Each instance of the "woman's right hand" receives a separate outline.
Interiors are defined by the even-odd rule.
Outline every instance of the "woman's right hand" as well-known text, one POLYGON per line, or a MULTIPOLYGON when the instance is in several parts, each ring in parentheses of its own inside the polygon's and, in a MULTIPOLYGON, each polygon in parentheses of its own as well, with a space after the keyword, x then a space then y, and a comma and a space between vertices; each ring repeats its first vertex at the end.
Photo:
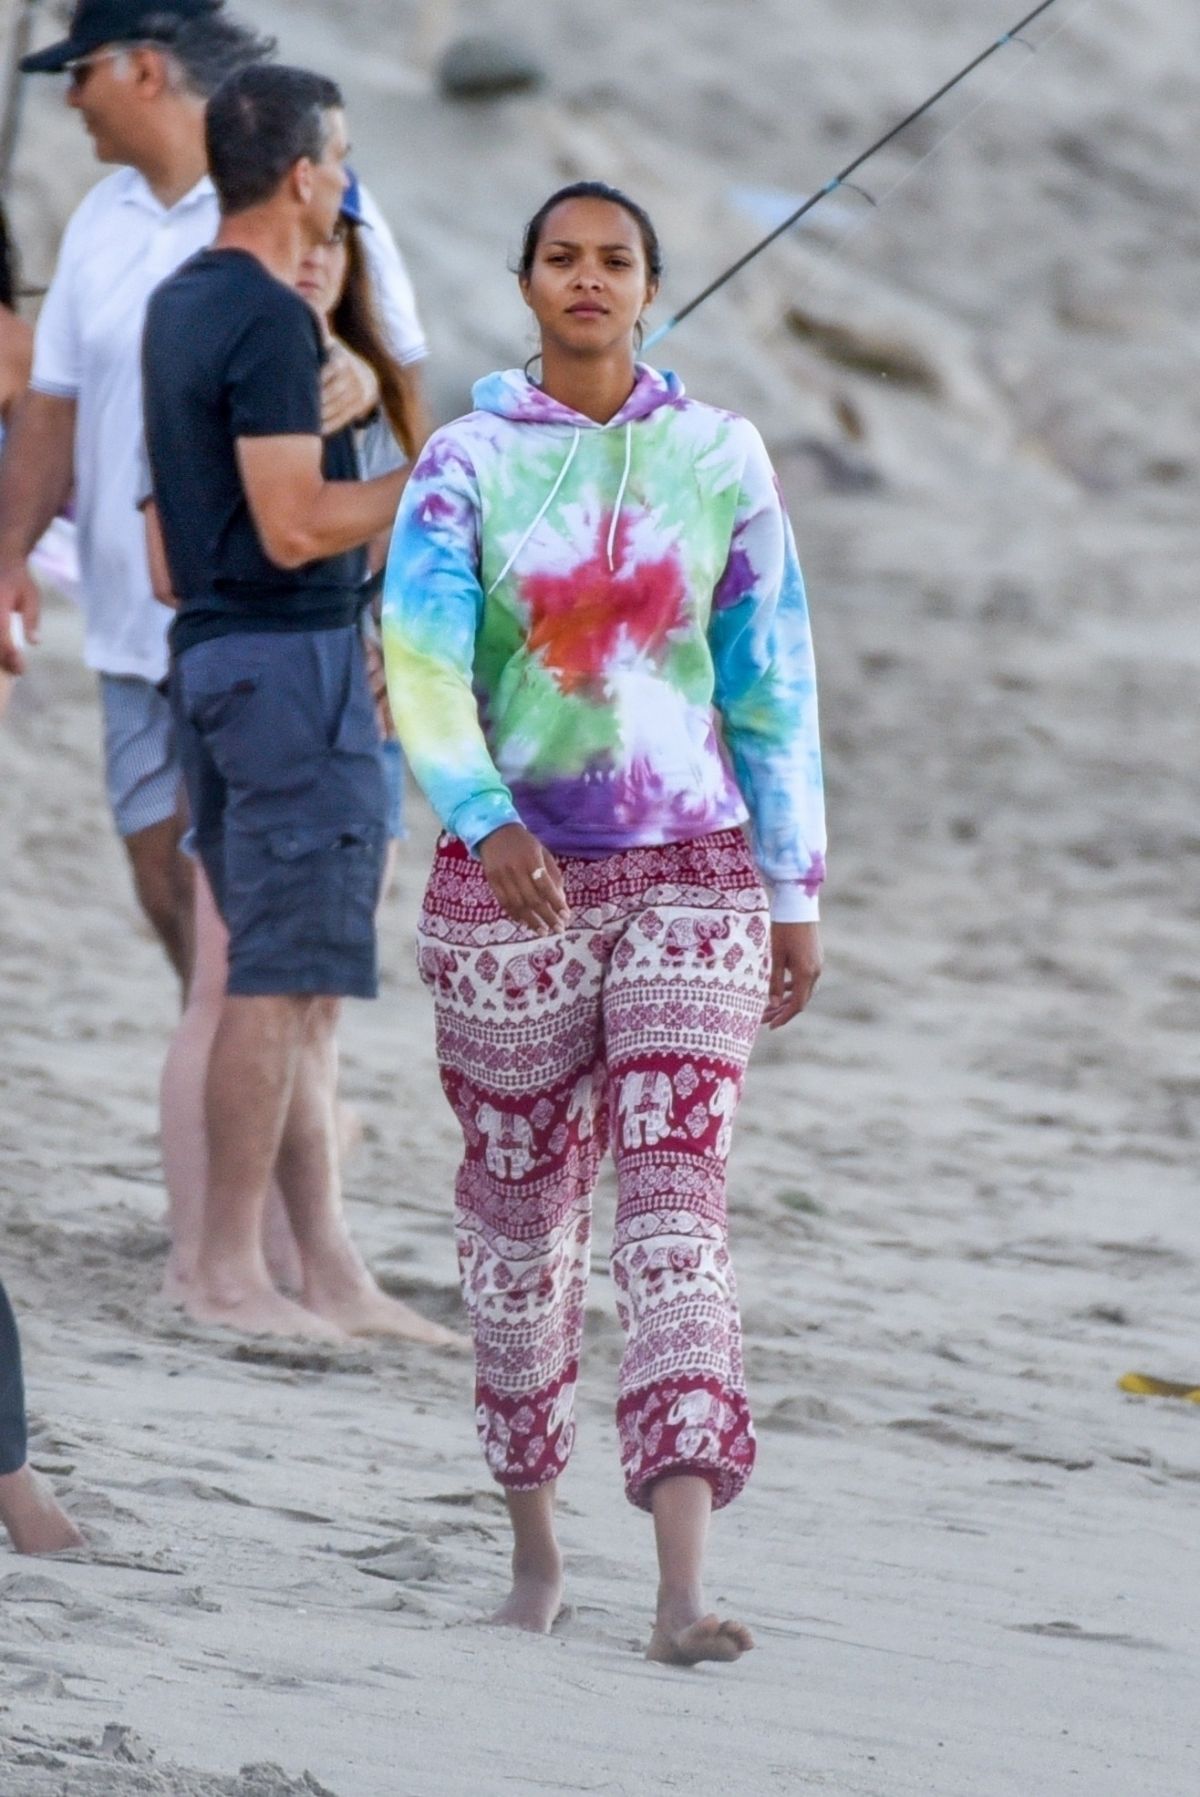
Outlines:
POLYGON ((482 840, 479 851, 481 863, 495 898, 511 920, 542 936, 564 932, 570 917, 561 871, 555 859, 523 825, 513 823, 501 827, 482 840))

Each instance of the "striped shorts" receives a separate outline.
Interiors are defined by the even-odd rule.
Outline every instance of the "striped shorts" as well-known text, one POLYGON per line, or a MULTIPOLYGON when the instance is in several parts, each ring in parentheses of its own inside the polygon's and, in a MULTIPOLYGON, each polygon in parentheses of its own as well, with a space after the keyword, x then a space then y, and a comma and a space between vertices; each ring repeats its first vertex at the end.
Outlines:
POLYGON ((182 773, 169 701, 154 684, 144 678, 100 674, 107 793, 119 836, 126 839, 173 816, 179 807, 182 784, 182 773))

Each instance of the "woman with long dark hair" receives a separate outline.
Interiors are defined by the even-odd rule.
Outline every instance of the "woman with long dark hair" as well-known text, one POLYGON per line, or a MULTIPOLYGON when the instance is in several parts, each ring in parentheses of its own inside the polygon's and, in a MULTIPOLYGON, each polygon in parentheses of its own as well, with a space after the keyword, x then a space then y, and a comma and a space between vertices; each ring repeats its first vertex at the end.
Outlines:
POLYGON ((616 1417, 627 1496, 654 1517, 661 1580, 649 1657, 676 1663, 737 1659, 752 1643, 746 1627, 708 1612, 700 1582, 709 1515, 743 1490, 756 1456, 727 1234, 725 1164, 747 1059, 761 1020, 778 1029, 805 1007, 820 974, 816 895, 824 874, 824 828, 815 681, 804 584, 766 448, 747 420, 687 398, 679 381, 636 361, 643 313, 656 295, 662 261, 654 226, 638 204, 599 183, 578 183, 551 196, 527 227, 518 278, 541 338, 537 379, 512 370, 479 383, 473 413, 433 435, 402 500, 386 582, 383 634, 393 709, 409 761, 445 826, 419 924, 420 964, 435 1001, 441 1079, 466 1141, 455 1194, 462 1285, 476 1340, 476 1422, 489 1466, 505 1490, 514 1532, 513 1591, 493 1620, 540 1632, 552 1627, 563 1589, 553 1499, 571 1452, 595 1179, 610 1137, 619 1177, 613 1272, 625 1341, 616 1417))
POLYGON ((299 286, 327 326, 331 336, 369 365, 379 384, 381 414, 406 460, 414 461, 421 447, 422 417, 405 374, 387 340, 361 234, 371 228, 362 207, 359 183, 352 175, 343 202, 340 222, 329 245, 310 252, 301 270, 299 286))
MULTIPOLYGON (((362 210, 358 179, 352 175, 343 201, 340 219, 330 242, 310 249, 301 267, 298 288, 316 312, 330 340, 348 349, 371 369, 378 385, 379 403, 374 417, 356 432, 360 473, 370 479, 416 459, 423 441, 424 421, 402 367, 392 352, 384 330, 363 242, 363 232, 371 228, 362 210)), ((368 564, 371 575, 362 610, 365 651, 377 705, 388 790, 388 853, 383 890, 388 891, 394 872, 398 844, 405 833, 403 819, 404 765, 387 701, 378 632, 382 567, 386 559, 389 532, 368 547, 368 564)))

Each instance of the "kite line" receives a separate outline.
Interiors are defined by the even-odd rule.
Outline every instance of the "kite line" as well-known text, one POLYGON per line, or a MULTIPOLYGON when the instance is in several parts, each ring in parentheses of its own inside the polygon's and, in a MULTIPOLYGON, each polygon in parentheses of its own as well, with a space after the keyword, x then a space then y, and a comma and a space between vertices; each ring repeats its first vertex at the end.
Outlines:
POLYGON ((840 188, 849 188, 874 206, 877 202, 851 179, 869 161, 936 105, 999 51, 1011 44, 1019 43, 1032 52, 1037 47, 1026 42, 1021 34, 1059 0, 1042 0, 1039 4, 976 56, 925 100, 871 144, 712 281, 698 294, 647 337, 644 348, 651 349, 759 256, 773 243, 840 188))

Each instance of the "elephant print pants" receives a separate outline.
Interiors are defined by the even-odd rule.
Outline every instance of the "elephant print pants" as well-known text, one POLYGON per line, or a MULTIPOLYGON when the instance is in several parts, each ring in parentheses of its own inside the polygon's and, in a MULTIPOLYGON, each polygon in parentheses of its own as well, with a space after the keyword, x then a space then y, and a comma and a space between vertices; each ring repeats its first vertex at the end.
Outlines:
POLYGON ((744 1384, 735 1282, 727 1242, 725 1167, 744 1070, 765 1006, 769 959, 768 902, 743 836, 735 829, 682 844, 627 849, 601 860, 562 859, 572 922, 563 936, 537 938, 508 920, 493 897, 480 867, 453 838, 440 842, 419 926, 420 969, 435 999, 440 1077, 466 1141, 456 1185, 456 1232, 463 1289, 475 1340, 477 1425, 489 1467, 505 1488, 530 1491, 558 1477, 569 1459, 589 1260, 592 1191, 610 1138, 619 1178, 612 1268, 624 1338, 617 1415, 622 1466, 629 1500, 648 1510, 653 1482, 670 1473, 707 1477, 718 1508, 740 1493, 752 1469, 756 1449, 744 1384))

